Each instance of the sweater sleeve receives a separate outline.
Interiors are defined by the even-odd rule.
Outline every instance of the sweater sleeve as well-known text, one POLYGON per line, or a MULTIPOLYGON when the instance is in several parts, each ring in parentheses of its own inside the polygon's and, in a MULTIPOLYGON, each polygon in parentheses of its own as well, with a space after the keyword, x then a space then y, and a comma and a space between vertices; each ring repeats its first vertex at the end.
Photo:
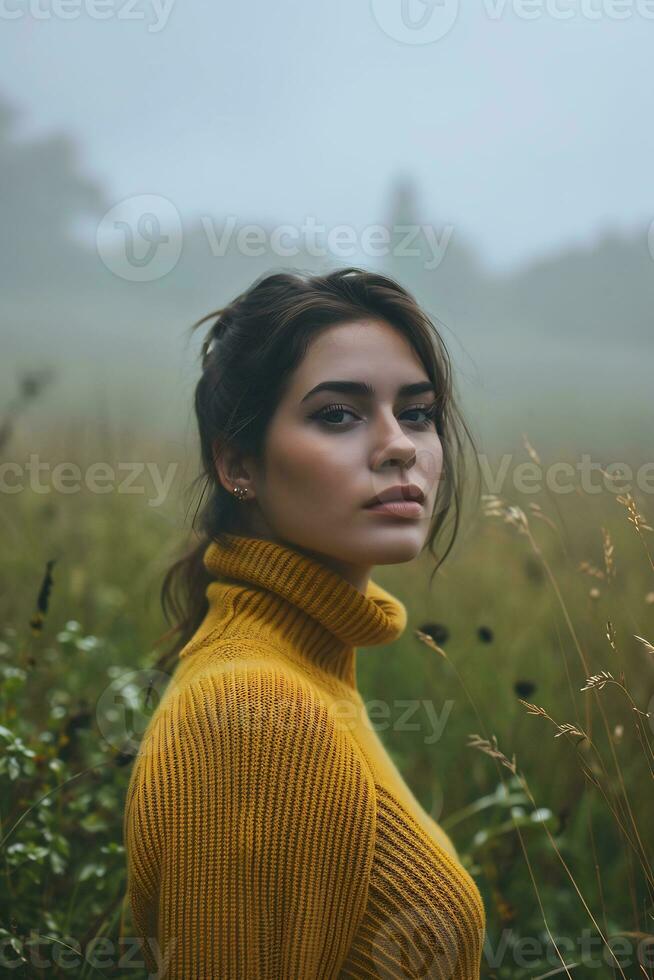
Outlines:
POLYGON ((171 980, 290 980, 337 977, 365 910, 375 841, 376 809, 374 781, 347 729, 305 680, 267 665, 241 664, 236 668, 201 677, 173 697, 148 729, 134 767, 125 816, 125 840, 128 859, 128 890, 133 921, 148 968, 171 980))

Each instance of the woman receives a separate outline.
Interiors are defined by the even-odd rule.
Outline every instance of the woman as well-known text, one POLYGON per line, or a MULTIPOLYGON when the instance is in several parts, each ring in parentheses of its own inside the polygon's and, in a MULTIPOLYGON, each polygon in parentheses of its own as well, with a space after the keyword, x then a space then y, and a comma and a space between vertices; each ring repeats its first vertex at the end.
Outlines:
POLYGON ((428 543, 430 550, 449 516, 454 518, 447 554, 459 524, 463 435, 470 435, 454 403, 448 355, 435 327, 409 294, 392 279, 351 267, 321 276, 281 273, 262 278, 225 308, 199 320, 215 319, 203 347, 203 373, 194 395, 204 470, 211 491, 200 520, 201 540, 166 576, 161 598, 177 620, 176 670, 148 726, 129 781, 124 824, 131 915, 151 971, 172 979, 240 978, 427 977, 469 980, 478 977, 486 919, 480 894, 447 835, 418 803, 372 728, 356 684, 355 651, 400 638, 407 621, 405 605, 369 578, 373 566, 410 562, 428 543))

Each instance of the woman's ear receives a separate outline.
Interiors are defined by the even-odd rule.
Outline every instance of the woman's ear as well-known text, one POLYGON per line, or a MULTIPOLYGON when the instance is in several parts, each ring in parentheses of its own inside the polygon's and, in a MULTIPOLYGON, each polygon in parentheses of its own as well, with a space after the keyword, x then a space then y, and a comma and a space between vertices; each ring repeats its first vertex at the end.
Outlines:
POLYGON ((230 494, 234 493, 235 488, 239 487, 248 490, 248 499, 253 499, 254 495, 253 469, 250 462, 230 447, 226 446, 220 448, 216 440, 213 445, 213 451, 214 463, 217 475, 222 485, 230 494))

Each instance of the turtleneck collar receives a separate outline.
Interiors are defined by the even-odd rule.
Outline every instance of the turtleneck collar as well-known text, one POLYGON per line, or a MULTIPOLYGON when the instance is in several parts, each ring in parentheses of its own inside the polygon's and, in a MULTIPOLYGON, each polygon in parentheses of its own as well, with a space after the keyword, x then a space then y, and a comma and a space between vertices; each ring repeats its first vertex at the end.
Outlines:
POLYGON ((238 635, 239 631, 257 634, 278 647, 289 648, 339 679, 356 688, 355 647, 388 643, 402 635, 407 623, 407 610, 400 601, 372 580, 368 584, 365 594, 337 573, 318 561, 308 557, 288 544, 240 535, 225 534, 226 546, 213 539, 205 550, 204 566, 215 579, 206 589, 212 628, 223 625, 223 635, 238 635))

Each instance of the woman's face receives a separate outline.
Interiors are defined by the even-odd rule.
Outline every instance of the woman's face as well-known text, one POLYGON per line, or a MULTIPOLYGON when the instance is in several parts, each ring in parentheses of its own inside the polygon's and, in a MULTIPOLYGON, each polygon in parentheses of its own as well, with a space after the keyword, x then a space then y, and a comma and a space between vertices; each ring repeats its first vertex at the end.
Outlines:
POLYGON ((442 467, 442 449, 434 418, 429 412, 437 398, 422 363, 403 336, 386 322, 367 318, 329 327, 314 339, 295 373, 268 427, 265 478, 248 459, 232 472, 237 481, 224 483, 230 489, 238 482, 249 487, 248 502, 239 505, 253 535, 289 543, 333 568, 364 592, 372 566, 410 561, 421 552, 428 534, 442 467), (418 516, 394 516, 365 508, 370 498, 395 485, 415 483, 426 495, 418 516), (329 388, 315 388, 334 381, 371 385, 375 394, 329 388), (401 393, 406 385, 425 385, 423 390, 401 393))

